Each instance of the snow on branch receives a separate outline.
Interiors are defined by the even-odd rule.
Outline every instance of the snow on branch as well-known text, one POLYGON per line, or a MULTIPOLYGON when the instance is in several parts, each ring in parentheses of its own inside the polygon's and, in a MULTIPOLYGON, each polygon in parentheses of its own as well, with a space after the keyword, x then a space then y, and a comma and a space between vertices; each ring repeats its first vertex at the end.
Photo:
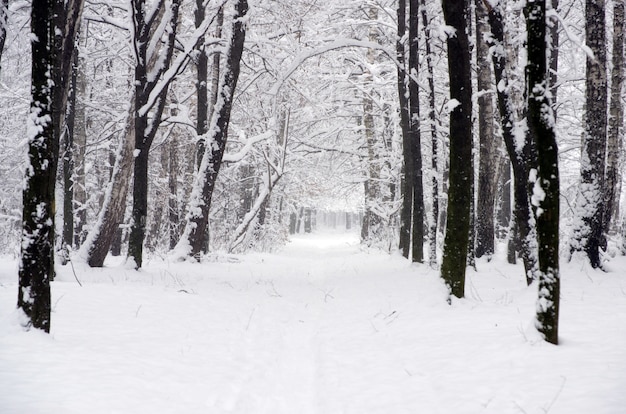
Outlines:
POLYGON ((254 137, 245 140, 244 145, 237 153, 233 154, 225 154, 223 157, 222 162, 227 163, 233 163, 241 161, 250 151, 254 146, 258 142, 266 140, 274 135, 274 131, 269 130, 254 137))

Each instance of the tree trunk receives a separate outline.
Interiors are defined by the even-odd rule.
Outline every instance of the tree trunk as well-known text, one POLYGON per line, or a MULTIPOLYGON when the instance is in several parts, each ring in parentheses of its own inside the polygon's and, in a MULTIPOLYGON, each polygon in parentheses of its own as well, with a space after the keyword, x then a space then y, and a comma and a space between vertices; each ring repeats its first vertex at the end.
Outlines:
POLYGON ((537 268, 537 252, 535 246, 534 220, 531 214, 530 200, 528 190, 528 172, 536 159, 532 143, 526 138, 520 146, 514 132, 516 124, 515 115, 516 111, 513 99, 510 81, 510 76, 504 56, 505 32, 502 15, 499 2, 492 7, 488 7, 489 17, 494 45, 493 64, 497 87, 498 104, 501 120, 503 138, 512 165, 514 184, 514 217, 515 223, 510 227, 519 235, 520 249, 524 264, 527 283, 531 283, 537 268))
POLYGON ((455 35, 447 38, 448 54, 448 66, 450 82, 450 99, 455 105, 450 114, 450 160, 447 220, 441 275, 453 295, 460 298, 464 295, 465 274, 469 236, 470 214, 472 200, 470 180, 472 179, 472 120, 471 71, 469 45, 466 29, 467 16, 464 1, 443 0, 444 21, 455 30, 455 35))
MULTIPOLYGON (((75 223, 74 230, 74 244, 75 248, 79 248, 85 240, 86 235, 84 229, 87 218, 87 199, 85 177, 86 130, 85 106, 86 94, 86 82, 83 61, 78 52, 79 60, 76 70, 76 88, 75 115, 73 140, 74 144, 74 178, 73 176, 74 216, 75 223)), ((86 39, 85 30, 81 30, 81 36, 86 39)))
POLYGON ((560 195, 559 184, 558 151, 549 96, 543 85, 547 85, 545 0, 534 0, 527 3, 525 7, 527 31, 528 62, 526 67, 527 81, 527 139, 534 141, 537 151, 538 162, 536 170, 531 170, 530 183, 533 187, 532 203, 537 225, 537 240, 539 247, 538 293, 536 326, 547 342, 558 344, 558 325, 560 278, 559 271, 559 199, 560 195))
MULTIPOLYGON (((549 83, 554 116, 556 120, 556 112, 558 89, 558 68, 559 46, 559 27, 557 18, 553 18, 550 27, 550 42, 549 65, 549 83)), ((559 11, 559 0, 551 0, 551 7, 557 14, 559 11)))
POLYGON ((128 257, 133 260, 136 268, 141 268, 143 257, 143 243, 145 238, 148 207, 148 170, 150 149, 158 128, 165 105, 169 83, 159 89, 157 99, 150 103, 150 96, 156 88, 162 74, 169 68, 173 54, 178 23, 178 15, 180 0, 172 0, 169 11, 169 19, 166 30, 167 40, 162 51, 164 58, 158 67, 151 63, 152 56, 148 56, 148 48, 155 35, 158 19, 146 21, 144 13, 145 0, 133 0, 132 7, 132 13, 134 21, 134 45, 136 57, 135 74, 135 150, 133 190, 133 202, 128 257))
POLYGON ((489 31, 487 7, 482 0, 475 0, 476 28, 476 54, 478 65, 477 84, 478 88, 479 140, 479 162, 478 185, 476 212, 476 236, 475 255, 479 258, 486 255, 490 260, 495 250, 495 200, 498 180, 499 154, 499 143, 495 131, 493 96, 492 92, 495 86, 492 78, 491 63, 489 57, 489 47, 485 38, 489 31))
POLYGON ((236 10, 233 22, 232 35, 224 69, 224 74, 219 90, 219 97, 211 119, 211 125, 208 132, 211 144, 207 147, 202 159, 201 166, 193 186, 185 230, 175 249, 181 249, 181 254, 198 258, 202 248, 214 187, 221 166, 226 144, 233 98, 240 70, 240 64, 245 38, 245 27, 242 19, 246 16, 248 9, 247 0, 239 0, 236 4, 236 10))
POLYGON ((624 131, 623 124, 624 120, 622 104, 622 96, 624 72, 624 31, 625 9, 624 0, 619 0, 614 2, 613 33, 613 47, 611 81, 611 92, 609 125, 607 147, 607 155, 606 178, 604 188, 604 202, 603 229, 606 237, 613 229, 617 230, 616 222, 618 218, 619 188, 621 183, 619 163, 624 131))
POLYGON ((418 30, 419 14, 419 0, 409 0, 409 8, 410 12, 409 25, 409 71, 410 75, 409 84, 409 119, 410 123, 409 136, 409 140, 412 148, 411 153, 413 164, 411 168, 413 189, 412 245, 412 261, 415 262, 423 263, 424 225, 424 210, 421 143, 419 99, 419 86, 417 80, 419 68, 419 46, 418 42, 419 36, 418 30))
POLYGON ((64 187, 63 210, 63 222, 62 241, 63 247, 69 250, 72 248, 74 240, 74 177, 74 145, 76 110, 77 78, 78 64, 78 51, 75 51, 73 58, 72 72, 70 82, 70 90, 66 118, 66 126, 65 131, 62 135, 64 144, 63 151, 63 181, 64 187))
POLYGON ((102 205, 95 224, 87 236, 78 254, 83 257, 91 267, 102 267, 120 224, 123 222, 126 206, 126 202, 132 167, 134 146, 135 146, 134 106, 131 102, 124 130, 116 151, 115 162, 111 176, 106 188, 102 205))
POLYGON ((577 194, 574 233, 570 243, 570 252, 585 251, 592 268, 601 267, 600 248, 603 243, 603 191, 605 168, 605 158, 607 138, 607 83, 606 62, 605 13, 604 0, 586 0, 586 44, 593 53, 594 57, 587 57, 586 70, 586 113, 583 140, 580 183, 577 194))
POLYGON ((431 220, 429 231, 430 248, 429 251, 429 263, 432 268, 436 267, 437 261, 437 239, 439 211, 438 154, 438 146, 437 127, 434 76, 432 57, 430 28, 427 13, 425 0, 421 0, 421 12, 424 29, 426 58, 429 92, 429 119, 431 138, 432 155, 431 168, 432 179, 431 180, 432 205, 431 220))
POLYGON ((396 52, 399 65, 397 68, 397 83, 400 108, 400 124, 402 136, 403 154, 403 167, 402 194, 403 198, 400 216, 400 224, 399 247, 404 257, 409 258, 411 242, 411 224, 412 220, 413 186, 412 182, 413 174, 411 170, 413 164, 409 136, 410 121, 409 118, 409 102, 407 96, 407 85, 408 79, 405 61, 405 54, 404 37, 406 34, 406 0, 399 0, 397 11, 397 31, 396 52))
POLYGON ((54 18, 54 0, 33 0, 31 12, 32 53, 31 92, 31 99, 28 134, 28 165, 23 193, 22 239, 19 266, 18 308, 23 311, 27 319, 26 326, 49 332, 51 306, 50 283, 54 276, 55 198, 55 183, 59 146, 52 122, 54 87, 50 87, 52 81, 50 68, 54 66, 55 58, 53 45, 55 29, 54 18))

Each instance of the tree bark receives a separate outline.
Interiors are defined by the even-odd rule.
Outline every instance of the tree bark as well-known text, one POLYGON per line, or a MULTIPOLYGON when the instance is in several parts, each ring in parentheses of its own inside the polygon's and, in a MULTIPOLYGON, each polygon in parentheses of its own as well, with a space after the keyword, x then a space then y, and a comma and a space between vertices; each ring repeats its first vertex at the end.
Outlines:
POLYGON ((478 92, 478 97, 479 161, 478 186, 476 212, 476 237, 475 254, 477 258, 487 256, 489 260, 495 251, 495 202, 498 179, 499 155, 499 141, 495 131, 493 97, 492 92, 495 86, 492 78, 491 63, 489 57, 489 48, 485 35, 489 33, 488 12, 483 0, 475 0, 476 28, 476 53, 478 68, 477 80, 478 92))
POLYGON ((570 252, 584 251, 590 263, 593 268, 601 267, 600 248, 603 243, 603 192, 607 135, 607 82, 606 59, 605 20, 605 0, 586 0, 586 44, 594 54, 593 58, 588 55, 586 66, 586 113, 583 137, 583 147, 581 161, 581 175, 576 201, 576 215, 574 225, 574 233, 570 243, 570 252))
POLYGON ((55 65, 54 42, 55 27, 54 14, 55 0, 33 0, 31 12, 32 54, 31 95, 28 135, 28 165, 23 193, 22 239, 18 273, 19 279, 18 300, 17 305, 27 318, 26 326, 49 332, 51 307, 50 282, 54 278, 55 195, 56 173, 59 147, 58 136, 54 134, 53 115, 53 107, 54 87, 49 87, 52 83, 50 68, 55 65))
POLYGON ((245 38, 245 27, 242 19, 246 16, 248 9, 248 0, 239 0, 236 4, 236 8, 229 48, 225 63, 224 72, 219 91, 219 97, 211 119, 211 124, 208 132, 211 144, 207 146, 193 188, 189 205, 189 211, 184 233, 175 249, 181 249, 184 255, 199 258, 208 221, 208 217, 215 183, 221 166, 227 140, 228 128, 234 95, 240 70, 240 64, 245 38))
POLYGON ((397 84, 400 109, 400 124, 402 136, 403 154, 403 169, 402 192, 403 198, 400 216, 400 223, 399 246, 403 256, 408 259, 410 254, 413 194, 413 174, 411 170, 413 164, 411 150, 409 135, 410 122, 409 117, 409 104, 407 86, 408 79, 405 61, 405 55, 406 53, 404 44, 406 33, 406 0, 399 0, 397 11, 397 33, 396 52, 399 65, 397 68, 397 84))
POLYGON ((419 16, 419 0, 409 0, 409 9, 410 13, 409 22, 409 71, 410 75, 409 84, 409 119, 410 123, 409 136, 409 140, 412 148, 411 153, 413 164, 411 168, 413 191, 412 242, 412 261, 415 262, 423 263, 424 259, 423 255, 424 233, 424 210, 423 187, 420 120, 419 99, 419 86, 417 80, 419 68, 419 46, 418 42, 419 38, 418 28, 419 16))
POLYGON ((546 30, 545 0, 529 0, 525 7, 527 31, 528 62, 526 67, 527 81, 527 138, 535 143, 538 160, 537 169, 531 170, 530 183, 533 187, 532 202, 537 225, 537 241, 539 246, 538 297, 537 305, 536 326, 547 342, 558 344, 558 326, 560 279, 559 270, 559 180, 558 153, 549 93, 545 87, 548 80, 546 60, 546 30))
POLYGON ((467 19, 465 1, 442 0, 445 22, 455 30, 455 35, 447 38, 448 54, 448 66, 450 82, 450 98, 454 107, 450 114, 450 160, 447 220, 441 275, 453 295, 460 298, 464 296, 465 274, 469 236, 470 214, 472 199, 471 191, 472 163, 472 97, 470 56, 466 25, 467 19))
POLYGON ((432 268, 436 267, 437 261, 437 238, 439 214, 439 206, 438 153, 438 145, 435 92, 434 77, 434 73, 432 57, 430 27, 427 13, 425 0, 421 0, 421 13, 424 30, 426 59, 428 79, 429 101, 429 114, 428 116, 430 129, 432 154, 431 167, 431 172, 432 176, 431 183, 432 204, 431 221, 429 231, 429 240, 430 244, 429 255, 429 263, 432 268))
POLYGON ((623 124, 624 120, 622 101, 622 96, 624 72, 624 30, 625 8, 623 0, 614 1, 612 70, 611 75, 611 96, 609 112, 609 125, 607 147, 607 160, 604 197, 603 230, 606 238, 609 233, 616 229, 617 214, 619 202, 619 188, 621 183, 620 164, 620 156, 624 132, 623 124))

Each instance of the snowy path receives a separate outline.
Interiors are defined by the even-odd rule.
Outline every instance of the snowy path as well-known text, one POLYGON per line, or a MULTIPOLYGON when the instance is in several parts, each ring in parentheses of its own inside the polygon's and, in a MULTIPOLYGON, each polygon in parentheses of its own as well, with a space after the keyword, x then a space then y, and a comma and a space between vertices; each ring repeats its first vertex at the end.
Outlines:
MULTIPOLYGON (((411 265, 397 256, 361 251, 354 234, 325 233, 297 237, 278 254, 223 255, 201 265, 153 260, 140 273, 117 265, 103 269, 75 268, 85 287, 78 287, 70 268, 62 268, 53 288, 52 335, 21 332, 13 310, 16 290, 14 261, 0 261, 0 413, 217 413, 257 414, 482 413, 622 413, 626 401, 626 279, 623 273, 600 274, 570 264, 563 289, 562 345, 556 348, 536 340, 529 331, 534 305, 534 289, 524 287, 520 269, 498 261, 479 263, 480 272, 469 274, 466 299, 447 306, 437 273, 423 266, 411 265)), ((626 268, 626 260, 617 258, 615 268, 626 268)))

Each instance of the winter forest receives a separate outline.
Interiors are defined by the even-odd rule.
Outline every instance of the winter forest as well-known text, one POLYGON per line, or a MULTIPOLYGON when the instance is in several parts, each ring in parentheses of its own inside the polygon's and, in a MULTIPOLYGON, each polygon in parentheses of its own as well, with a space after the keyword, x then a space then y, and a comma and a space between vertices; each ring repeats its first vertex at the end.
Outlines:
POLYGON ((343 0, 0 0, 0 413, 436 413, 621 413, 626 401, 626 195, 622 193, 624 165, 624 0, 343 0))

